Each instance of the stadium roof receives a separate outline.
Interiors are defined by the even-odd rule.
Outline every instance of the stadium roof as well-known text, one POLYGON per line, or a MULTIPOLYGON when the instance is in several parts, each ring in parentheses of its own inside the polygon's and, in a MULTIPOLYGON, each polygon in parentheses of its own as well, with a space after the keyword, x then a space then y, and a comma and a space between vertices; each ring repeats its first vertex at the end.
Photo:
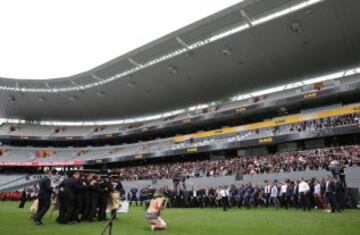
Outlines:
POLYGON ((190 0, 177 1, 159 0, 154 1, 142 0, 106 0, 106 4, 101 0, 50 0, 13 0, 0 2, 0 26, 1 30, 0 47, 0 76, 17 79, 43 79, 67 77, 86 71, 150 42, 178 29, 235 4, 240 0, 213 1, 203 0, 194 1, 190 0))
POLYGON ((27 80, 0 79, 0 118, 21 118, 33 120, 91 120, 125 118, 167 111, 226 98, 232 96, 302 80, 316 75, 360 65, 360 14, 360 2, 356 0, 309 0, 305 1, 275 0, 247 0, 170 34, 87 72, 66 78, 41 81, 27 80))

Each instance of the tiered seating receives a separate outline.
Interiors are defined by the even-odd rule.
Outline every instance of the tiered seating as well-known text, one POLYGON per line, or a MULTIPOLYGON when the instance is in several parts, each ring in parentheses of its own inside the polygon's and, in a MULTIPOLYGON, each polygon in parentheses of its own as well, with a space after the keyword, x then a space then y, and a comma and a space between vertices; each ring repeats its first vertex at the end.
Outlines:
POLYGON ((0 161, 19 162, 43 162, 56 161, 89 160, 135 155, 147 153, 156 153, 171 150, 186 149, 196 147, 235 142, 289 134, 303 132, 335 128, 339 126, 356 125, 360 123, 360 112, 355 111, 359 105, 351 105, 342 107, 331 107, 332 109, 313 110, 302 114, 279 118, 267 121, 224 129, 205 132, 200 132, 188 135, 178 136, 150 141, 114 146, 97 147, 75 148, 34 148, 30 147, 26 148, 4 146, 2 155, 0 161), (325 116, 331 113, 345 113, 349 112, 348 114, 333 116, 325 116), (292 120, 307 120, 301 122, 292 120), (322 118, 312 119, 317 116, 322 118), (288 123, 282 125, 280 123, 288 123))
POLYGON ((351 84, 358 83, 360 79, 358 75, 353 75, 344 78, 296 87, 292 89, 275 92, 268 94, 251 97, 235 101, 222 101, 218 104, 213 106, 201 109, 193 110, 190 109, 185 112, 164 118, 162 117, 153 120, 123 124, 103 126, 70 126, 64 127, 48 126, 32 124, 3 124, 0 128, 0 135, 21 136, 57 137, 72 137, 79 136, 83 137, 92 136, 112 134, 137 129, 145 129, 152 126, 156 126, 173 122, 183 121, 193 117, 215 115, 219 112, 222 112, 227 110, 246 107, 250 105, 266 102, 270 103, 272 101, 279 100, 291 97, 295 95, 306 94, 320 90, 324 90, 329 89, 343 85, 348 86, 351 84), (56 129, 60 129, 60 131, 53 131, 56 129), (100 128, 96 132, 96 128, 100 128))
POLYGON ((53 152, 53 154, 50 154, 43 158, 37 158, 36 161, 39 162, 57 161, 62 161, 73 160, 75 157, 75 150, 73 149, 56 149, 56 151, 54 150, 47 150, 53 152))
POLYGON ((5 191, 12 188, 16 188, 26 185, 32 184, 38 181, 43 176, 39 175, 35 175, 19 174, 5 175, 1 174, 0 177, 0 191, 5 191))
POLYGON ((103 135, 110 134, 114 133, 121 132, 122 129, 123 131, 123 127, 118 125, 115 125, 111 126, 107 126, 102 129, 103 130, 95 131, 94 131, 90 134, 95 136, 98 135, 103 135))
POLYGON ((92 129, 88 127, 76 126, 71 126, 73 127, 64 128, 63 130, 52 134, 52 136, 57 137, 75 136, 86 136, 93 132, 93 130, 92 129))
POLYGON ((0 174, 0 188, 3 185, 11 182, 17 180, 26 176, 26 174, 12 174, 8 175, 6 174, 0 174))
POLYGON ((21 161, 32 161, 36 159, 36 158, 34 155, 36 149, 32 148, 8 148, 9 150, 6 156, 2 157, 1 160, 2 161, 16 161, 14 162, 21 161))
POLYGON ((21 136, 50 136, 52 132, 52 128, 47 127, 49 126, 45 126, 26 124, 20 125, 19 123, 18 125, 12 124, 4 124, 4 135, 21 136))

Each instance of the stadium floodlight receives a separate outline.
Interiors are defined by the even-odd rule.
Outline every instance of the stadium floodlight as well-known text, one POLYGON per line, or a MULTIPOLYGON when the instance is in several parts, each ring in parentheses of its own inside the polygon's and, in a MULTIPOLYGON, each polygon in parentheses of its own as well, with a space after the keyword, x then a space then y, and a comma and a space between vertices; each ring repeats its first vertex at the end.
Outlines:
POLYGON ((186 110, 191 112, 192 111, 200 110, 206 108, 210 107, 209 106, 208 104, 200 104, 198 105, 192 106, 186 109, 186 110))
POLYGON ((131 58, 128 58, 128 61, 133 65, 140 68, 142 67, 142 65, 136 61, 131 58))
POLYGON ((342 71, 338 72, 322 76, 309 79, 303 81, 303 83, 307 85, 309 84, 313 84, 319 82, 321 82, 331 80, 342 77, 343 77, 345 73, 346 75, 346 71, 342 71))
POLYGON ((78 89, 76 90, 82 90, 85 88, 83 86, 76 82, 72 80, 70 81, 72 85, 73 84, 75 87, 76 88, 78 89))
POLYGON ((240 12, 241 15, 246 21, 250 26, 254 26, 253 25, 250 18, 244 9, 241 9, 240 12))
POLYGON ((91 75, 97 82, 102 83, 103 79, 98 76, 94 74, 91 75))
POLYGON ((176 37, 177 42, 182 46, 188 50, 190 50, 189 45, 185 42, 179 37, 176 37))
POLYGON ((229 30, 219 33, 216 34, 205 40, 206 44, 222 39, 234 34, 238 33, 245 30, 246 29, 250 27, 251 26, 247 23, 243 24, 241 24, 229 30))
POLYGON ((267 15, 259 18, 251 21, 254 26, 270 21, 283 16, 310 6, 326 0, 308 0, 291 6, 281 10, 275 12, 271 14, 267 15))
POLYGON ((277 92, 282 91, 287 87, 287 85, 283 85, 281 86, 280 86, 272 88, 259 91, 251 93, 252 97, 253 95, 254 97, 263 95, 277 92))
POLYGON ((17 82, 16 81, 15 86, 17 91, 21 92, 22 91, 21 88, 20 84, 17 82))
POLYGON ((343 75, 344 77, 346 76, 350 76, 355 74, 359 74, 360 72, 360 67, 358 67, 356 68, 350 69, 345 71, 343 75))

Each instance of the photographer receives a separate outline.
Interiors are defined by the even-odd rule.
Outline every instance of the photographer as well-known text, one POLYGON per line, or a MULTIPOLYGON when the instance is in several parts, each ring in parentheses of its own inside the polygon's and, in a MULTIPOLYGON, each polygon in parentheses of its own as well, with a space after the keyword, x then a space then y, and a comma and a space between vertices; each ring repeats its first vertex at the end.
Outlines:
POLYGON ((108 204, 110 193, 112 189, 112 185, 111 184, 107 178, 101 178, 99 182, 99 188, 98 207, 99 207, 98 214, 98 221, 101 221, 106 220, 106 209, 108 204))
POLYGON ((345 206, 345 200, 346 196, 347 186, 345 178, 345 166, 338 161, 336 160, 332 160, 329 165, 329 169, 332 173, 333 176, 336 180, 336 199, 339 211, 344 210, 345 206))

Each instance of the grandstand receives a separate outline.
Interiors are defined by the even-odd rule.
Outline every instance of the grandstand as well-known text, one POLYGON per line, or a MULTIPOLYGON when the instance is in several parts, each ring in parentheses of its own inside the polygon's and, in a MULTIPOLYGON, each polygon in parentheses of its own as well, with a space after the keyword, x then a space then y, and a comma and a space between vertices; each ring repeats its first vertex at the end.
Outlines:
MULTIPOLYGON (((0 194, 0 200, 17 200, 22 190, 37 194, 37 185, 49 168, 57 174, 51 185, 56 188, 66 175, 75 171, 94 172, 110 175, 123 185, 127 199, 141 198, 140 193, 151 188, 165 194, 173 207, 198 207, 211 204, 211 199, 206 200, 211 189, 216 191, 218 199, 216 206, 224 207, 224 197, 233 208, 238 199, 230 190, 249 187, 262 195, 269 181, 280 189, 282 185, 299 185, 304 177, 313 189, 317 180, 327 189, 331 175, 346 177, 345 189, 349 208, 359 207, 360 169, 360 2, 355 0, 243 0, 236 4, 90 70, 73 76, 44 80, 32 79, 0 78, 0 194), (220 196, 225 187, 228 194, 220 196)), ((355 234, 360 228, 350 224, 348 234, 355 234)), ((298 200, 291 197, 289 205, 297 209, 298 200)), ((312 208, 320 209, 313 198, 312 208)), ((285 200, 278 193, 282 208, 285 200)), ((83 185, 92 182, 81 178, 83 185)), ((359 218, 358 211, 350 211, 359 218)), ((334 231, 342 231, 334 224, 334 231)), ((135 229, 126 231, 139 234, 135 229)), ((168 234, 183 234, 173 231, 168 234)))
POLYGON ((328 137, 346 134, 358 134, 360 131, 359 127, 360 121, 360 106, 356 104, 345 106, 340 106, 324 107, 320 109, 306 111, 305 109, 300 114, 281 117, 256 123, 207 131, 198 132, 193 134, 175 136, 170 138, 162 138, 151 141, 143 141, 136 143, 98 147, 74 147, 60 148, 56 147, 48 148, 2 146, 1 151, 0 165, 11 166, 31 165, 36 166, 51 166, 82 165, 98 163, 114 162, 115 159, 119 161, 125 161, 167 156, 201 152, 209 152, 219 150, 227 150, 242 147, 254 147, 263 146, 269 144, 288 142, 308 138, 312 139, 315 136, 328 137))

